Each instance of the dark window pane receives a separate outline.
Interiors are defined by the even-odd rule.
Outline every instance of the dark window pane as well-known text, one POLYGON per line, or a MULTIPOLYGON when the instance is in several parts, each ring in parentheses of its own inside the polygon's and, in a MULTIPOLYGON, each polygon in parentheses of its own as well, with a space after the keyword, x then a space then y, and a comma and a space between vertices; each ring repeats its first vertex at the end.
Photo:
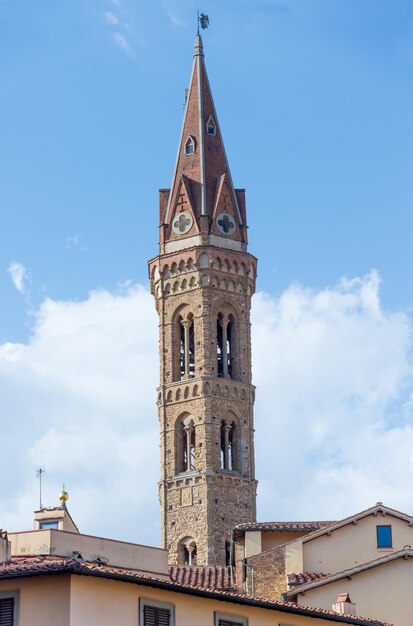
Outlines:
POLYGON ((382 548, 387 547, 392 547, 392 543, 391 526, 389 525, 381 525, 376 527, 377 529, 377 546, 382 548))

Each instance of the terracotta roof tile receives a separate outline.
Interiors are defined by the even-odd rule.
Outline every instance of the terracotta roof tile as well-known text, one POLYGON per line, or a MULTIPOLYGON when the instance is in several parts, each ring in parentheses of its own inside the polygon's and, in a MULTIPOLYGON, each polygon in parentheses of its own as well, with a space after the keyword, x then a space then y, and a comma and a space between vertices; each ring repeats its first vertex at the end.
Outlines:
MULTIPOLYGON (((24 577, 35 575, 57 573, 66 573, 96 576, 150 585, 172 591, 186 591, 205 597, 220 599, 263 608, 283 611, 291 609, 291 613, 305 614, 309 616, 331 617, 335 622, 339 614, 329 610, 299 605, 293 602, 246 596, 232 591, 202 587, 196 587, 143 574, 137 571, 82 561, 72 558, 40 556, 38 557, 13 557, 10 562, 0 565, 0 579, 6 579, 24 577)), ((393 626, 393 625, 372 619, 353 616, 343 616, 345 623, 380 626, 393 626)))
POLYGON ((324 578, 331 574, 318 573, 304 572, 302 573, 291 573, 287 575, 288 579, 288 584, 295 587, 296 586, 324 578))
POLYGON ((272 522, 256 522, 241 524, 235 527, 235 530, 264 530, 287 531, 298 531, 302 530, 307 531, 313 531, 321 529, 334 523, 334 521, 276 521, 272 522))
POLYGON ((198 588, 204 588, 225 590, 234 588, 234 578, 231 574, 232 567, 216 566, 184 566, 172 565, 169 569, 170 577, 172 582, 198 588))

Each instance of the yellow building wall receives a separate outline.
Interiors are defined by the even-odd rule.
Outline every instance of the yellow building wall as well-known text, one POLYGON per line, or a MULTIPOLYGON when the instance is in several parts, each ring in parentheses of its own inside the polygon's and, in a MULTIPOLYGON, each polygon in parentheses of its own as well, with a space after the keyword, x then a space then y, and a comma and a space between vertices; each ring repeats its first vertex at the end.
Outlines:
POLYGON ((72 580, 71 617, 70 626, 134 626, 138 626, 139 604, 139 598, 150 599, 175 605, 176 626, 214 626, 214 611, 248 618, 250 626, 277 626, 281 624, 288 626, 326 626, 332 622, 253 607, 248 607, 218 600, 201 598, 200 597, 116 581, 86 577, 74 576, 72 580))
POLYGON ((0 581, 0 592, 18 592, 19 596, 17 601, 18 607, 18 619, 17 626, 70 626, 70 575, 60 575, 58 576, 42 576, 4 581, 0 581))
POLYGON ((304 571, 309 572, 335 573, 374 560, 402 549, 406 545, 413 545, 413 528, 406 522, 390 516, 383 516, 379 515, 366 517, 358 521, 356 525, 351 523, 332 532, 330 536, 324 534, 317 538, 310 541, 303 541, 303 565, 304 571), (376 525, 391 525, 392 531, 393 547, 389 549, 377 548, 376 525))
POLYGON ((413 622, 413 558, 406 559, 400 558, 392 562, 353 576, 351 580, 347 578, 306 592, 298 595, 297 603, 304 606, 311 605, 331 610, 332 604, 337 598, 340 593, 348 592, 352 601, 356 606, 356 615, 378 619, 400 626, 412 626, 413 622))

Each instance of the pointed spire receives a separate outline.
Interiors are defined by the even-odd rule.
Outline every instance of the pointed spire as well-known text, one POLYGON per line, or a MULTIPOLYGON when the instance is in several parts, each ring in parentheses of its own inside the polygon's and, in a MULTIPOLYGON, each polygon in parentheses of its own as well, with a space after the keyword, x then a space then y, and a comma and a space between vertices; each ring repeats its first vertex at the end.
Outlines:
POLYGON ((209 243, 223 247, 245 250, 247 241, 246 232, 244 191, 234 189, 205 66, 202 38, 198 33, 195 38, 192 73, 185 107, 185 111, 172 185, 170 190, 162 190, 160 199, 161 243, 164 252, 196 245, 205 245, 209 243), (173 242, 173 246, 168 246, 168 242, 173 242))

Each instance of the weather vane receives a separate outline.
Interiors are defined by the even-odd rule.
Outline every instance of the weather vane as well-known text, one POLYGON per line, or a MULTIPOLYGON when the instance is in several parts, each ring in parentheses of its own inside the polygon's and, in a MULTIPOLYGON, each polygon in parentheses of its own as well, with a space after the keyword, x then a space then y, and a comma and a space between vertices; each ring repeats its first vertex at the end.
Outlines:
POLYGON ((198 10, 198 36, 199 34, 199 28, 200 26, 203 30, 204 29, 208 28, 209 24, 209 16, 203 13, 200 14, 198 10))

